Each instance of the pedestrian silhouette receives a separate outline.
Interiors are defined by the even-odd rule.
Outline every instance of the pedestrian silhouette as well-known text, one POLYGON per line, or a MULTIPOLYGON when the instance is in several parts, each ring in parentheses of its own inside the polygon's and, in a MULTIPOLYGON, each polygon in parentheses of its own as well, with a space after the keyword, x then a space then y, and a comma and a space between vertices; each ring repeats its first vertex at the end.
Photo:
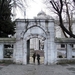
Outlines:
POLYGON ((35 63, 36 53, 34 53, 32 57, 33 57, 33 63, 35 63))
POLYGON ((40 56, 41 55, 37 54, 37 62, 39 66, 40 64, 40 56))

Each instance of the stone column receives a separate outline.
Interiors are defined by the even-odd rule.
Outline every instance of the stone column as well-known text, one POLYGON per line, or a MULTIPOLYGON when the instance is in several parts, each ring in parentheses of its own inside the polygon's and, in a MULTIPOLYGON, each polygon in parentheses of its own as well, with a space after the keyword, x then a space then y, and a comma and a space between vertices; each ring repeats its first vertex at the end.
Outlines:
POLYGON ((14 62, 21 64, 22 64, 22 56, 23 58, 22 53, 22 40, 17 40, 15 44, 14 45, 14 50, 13 54, 14 52, 13 56, 14 62))
POLYGON ((40 39, 36 38, 36 50, 39 50, 39 40, 40 39))
POLYGON ((57 55, 56 44, 54 43, 55 42, 50 39, 49 38, 47 44, 48 42, 48 65, 52 64, 56 64, 57 55))
POLYGON ((39 40, 40 39, 36 38, 34 40, 34 50, 39 50, 39 40))
POLYGON ((47 47, 48 49, 47 45, 48 47, 47 42, 47 38, 44 42, 44 64, 47 65, 48 63, 48 50, 47 47))
POLYGON ((33 47, 34 45, 34 50, 36 50, 36 38, 34 38, 33 44, 34 42, 33 47))
POLYGON ((16 43, 14 43, 13 54, 13 62, 16 62, 16 52, 17 48, 16 47, 16 43))
POLYGON ((33 38, 31 39, 30 40, 30 49, 34 49, 34 38, 33 38))
POLYGON ((56 45, 54 42, 50 41, 49 43, 48 41, 48 65, 52 64, 56 64, 57 60, 56 62, 57 58, 57 54, 56 45))
POLYGON ((0 44, 0 60, 4 59, 3 58, 3 51, 4 47, 3 44, 0 44))
POLYGON ((27 62, 27 41, 25 40, 23 40, 23 64, 25 64, 26 66, 27 62))
POLYGON ((69 44, 67 44, 67 59, 69 59, 69 61, 72 57, 72 46, 69 44))
POLYGON ((53 21, 49 22, 48 27, 49 30, 47 31, 49 31, 47 35, 48 35, 47 39, 48 37, 48 43, 47 41, 48 45, 48 65, 52 64, 56 64, 57 60, 57 53, 55 41, 54 38, 55 40, 55 33, 54 26, 54 22, 53 21))

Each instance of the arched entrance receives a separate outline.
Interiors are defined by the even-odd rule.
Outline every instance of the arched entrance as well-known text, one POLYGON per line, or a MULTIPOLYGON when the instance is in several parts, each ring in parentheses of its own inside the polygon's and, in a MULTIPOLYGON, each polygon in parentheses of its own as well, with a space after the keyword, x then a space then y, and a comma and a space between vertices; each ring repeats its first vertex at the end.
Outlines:
MULTIPOLYGON (((46 56, 45 56, 45 48, 46 46, 45 46, 46 44, 44 43, 46 39, 47 36, 46 36, 46 33, 41 28, 36 26, 36 27, 33 27, 27 30, 27 32, 25 34, 23 39, 23 42, 24 42, 24 50, 26 54, 23 55, 27 55, 24 57, 25 61, 24 61, 24 64, 34 63, 32 62, 33 59, 32 59, 32 54, 35 52, 36 52, 36 54, 39 53, 41 57, 41 60, 40 61, 41 61, 41 64, 45 62, 45 60, 44 60, 46 56), (33 39, 33 42, 35 42, 34 39, 37 39, 37 42, 42 41, 43 42, 43 46, 38 46, 40 44, 38 43, 36 45, 34 44, 34 46, 36 46, 36 48, 35 49, 33 49, 33 51, 32 50, 30 50, 30 43, 32 43, 32 42, 30 42, 31 39, 33 39), (35 28, 37 32, 35 32, 35 28), (39 48, 39 47, 41 47, 39 48), (42 49, 44 49, 42 50, 42 49), (44 47, 43 46, 44 46, 44 47)), ((36 64, 37 64, 37 63, 36 64)))
POLYGON ((29 53, 30 49, 29 51, 30 47, 29 46, 30 44, 30 39, 36 38, 44 40, 44 64, 49 64, 47 65, 51 64, 55 64, 57 61, 56 62, 57 58, 57 54, 55 40, 54 41, 55 37, 54 25, 54 21, 51 19, 52 20, 40 19, 28 19, 30 20, 26 19, 27 20, 17 20, 16 25, 17 23, 16 34, 16 43, 14 45, 14 51, 13 58, 16 63, 26 64, 30 62, 29 59, 30 54, 29 56, 30 51, 29 53))
MULTIPOLYGON (((46 38, 42 36, 37 34, 32 34, 34 35, 30 35, 27 37, 31 37, 27 39, 27 64, 30 64, 28 63, 32 64, 33 62, 33 58, 32 57, 33 53, 37 53, 36 54, 38 53, 40 56, 40 64, 43 64, 44 62, 44 56, 45 58, 44 53, 45 53, 44 50, 44 42, 46 39, 46 38), (40 37, 39 38, 39 36, 40 36, 40 37), (41 41, 41 42, 40 43, 40 41, 41 41), (32 44, 32 43, 33 43, 34 44, 32 44), (43 44, 40 44, 41 43, 43 44), (33 48, 32 46, 33 45, 33 48), (32 47, 32 48, 31 49, 31 47, 32 47)), ((37 57, 35 60, 35 64, 37 64, 37 57)))

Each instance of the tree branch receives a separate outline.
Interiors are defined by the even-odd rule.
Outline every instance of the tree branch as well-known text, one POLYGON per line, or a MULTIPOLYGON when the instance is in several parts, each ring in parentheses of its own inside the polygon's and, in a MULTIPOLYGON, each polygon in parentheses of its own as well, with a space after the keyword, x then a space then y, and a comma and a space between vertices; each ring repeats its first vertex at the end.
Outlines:
POLYGON ((58 7, 54 1, 55 0, 51 1, 50 2, 55 10, 59 13, 59 11, 58 7))

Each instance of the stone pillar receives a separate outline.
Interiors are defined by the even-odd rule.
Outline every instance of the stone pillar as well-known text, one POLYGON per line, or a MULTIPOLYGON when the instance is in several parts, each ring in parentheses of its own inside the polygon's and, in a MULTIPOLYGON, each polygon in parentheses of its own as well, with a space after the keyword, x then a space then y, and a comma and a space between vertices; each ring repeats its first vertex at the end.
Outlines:
POLYGON ((14 43, 13 54, 13 62, 16 62, 16 52, 17 48, 16 47, 16 43, 14 43))
POLYGON ((48 43, 47 41, 48 45, 48 65, 52 64, 56 64, 57 60, 57 53, 55 41, 54 38, 55 40, 55 33, 54 26, 54 22, 52 21, 53 22, 49 22, 48 27, 49 30, 47 34, 48 43))
POLYGON ((69 44, 67 44, 67 59, 69 59, 69 61, 72 57, 72 46, 69 44))
POLYGON ((48 50, 47 47, 48 49, 47 45, 48 47, 47 42, 47 38, 44 42, 44 64, 47 65, 48 63, 48 50))
POLYGON ((40 39, 36 38, 36 50, 39 50, 39 40, 40 39))
POLYGON ((35 37, 33 42, 34 44, 33 43, 34 46, 34 50, 36 50, 36 39, 35 37))
POLYGON ((50 39, 49 38, 47 44, 48 42, 47 46, 48 44, 48 65, 52 64, 56 64, 57 56, 56 44, 54 43, 55 42, 50 39))
POLYGON ((25 64, 26 66, 27 62, 27 41, 25 40, 23 40, 23 64, 25 64))
POLYGON ((22 57, 22 40, 17 40, 17 41, 14 45, 13 57, 14 61, 15 62, 19 64, 22 64, 23 60, 22 62, 23 55, 22 57))
POLYGON ((57 52, 55 43, 50 41, 49 43, 48 41, 48 65, 52 64, 56 64, 57 60, 56 62, 57 58, 57 52))
POLYGON ((39 40, 40 39, 36 38, 34 40, 34 50, 39 50, 39 40))
POLYGON ((3 58, 3 51, 4 47, 3 44, 0 44, 0 60, 4 59, 3 58))
POLYGON ((30 49, 34 49, 34 38, 33 38, 31 39, 30 40, 30 49))

